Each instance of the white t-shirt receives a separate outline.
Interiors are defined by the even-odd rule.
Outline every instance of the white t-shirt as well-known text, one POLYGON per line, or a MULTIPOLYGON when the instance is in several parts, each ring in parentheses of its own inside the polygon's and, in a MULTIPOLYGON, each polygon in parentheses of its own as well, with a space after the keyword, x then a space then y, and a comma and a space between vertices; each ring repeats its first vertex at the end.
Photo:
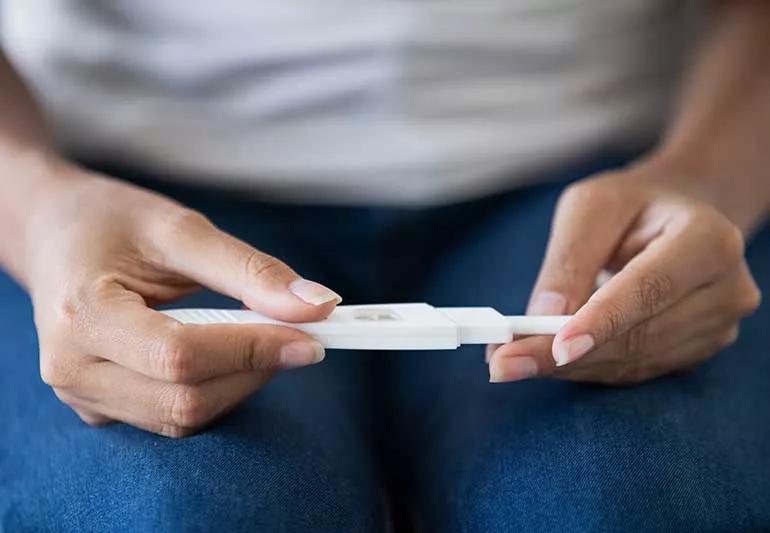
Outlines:
POLYGON ((291 200, 335 203, 430 204, 473 197, 532 180, 539 170, 603 150, 632 147, 650 141, 659 133, 681 72, 683 55, 692 41, 707 2, 657 0, 73 0, 1 0, 2 45, 40 99, 63 146, 80 156, 112 160, 190 180, 211 181, 247 188, 264 195, 291 200))

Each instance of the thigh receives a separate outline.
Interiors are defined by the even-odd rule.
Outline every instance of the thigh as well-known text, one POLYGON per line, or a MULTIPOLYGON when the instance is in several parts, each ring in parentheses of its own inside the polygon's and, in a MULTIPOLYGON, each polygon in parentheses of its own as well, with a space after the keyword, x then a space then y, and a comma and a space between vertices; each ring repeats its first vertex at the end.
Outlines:
MULTIPOLYGON (((95 429, 87 427, 38 379, 37 346, 30 303, 22 291, 0 273, 0 403, 4 420, 0 427, 0 530, 19 531, 207 531, 217 529, 232 531, 380 531, 385 521, 380 491, 369 447, 369 411, 366 401, 368 373, 362 353, 330 352, 324 364, 281 374, 238 409, 203 434, 180 440, 165 439, 121 424, 95 429)), ((288 211, 252 203, 210 198, 203 193, 178 191, 184 202, 205 210, 216 222, 295 265, 303 274, 326 282, 314 259, 286 235, 288 211)), ((203 293, 192 300, 195 305, 233 305, 215 294, 203 293)))
MULTIPOLYGON (((770 371, 770 312, 767 305, 744 323, 739 342, 707 364, 685 375, 671 376, 634 388, 616 389, 546 380, 490 385, 481 347, 465 347, 452 352, 402 354, 395 356, 392 379, 394 390, 390 422, 402 444, 391 449, 391 461, 408 465, 398 482, 409 488, 409 505, 416 524, 425 531, 556 530, 593 531, 616 530, 717 530, 770 528, 770 371)), ((444 305, 491 305, 505 312, 523 312, 544 251, 550 217, 561 187, 553 186, 521 191, 494 205, 482 222, 446 252, 418 299, 444 305)), ((750 263, 763 290, 770 291, 770 230, 758 236, 749 251, 750 263)))

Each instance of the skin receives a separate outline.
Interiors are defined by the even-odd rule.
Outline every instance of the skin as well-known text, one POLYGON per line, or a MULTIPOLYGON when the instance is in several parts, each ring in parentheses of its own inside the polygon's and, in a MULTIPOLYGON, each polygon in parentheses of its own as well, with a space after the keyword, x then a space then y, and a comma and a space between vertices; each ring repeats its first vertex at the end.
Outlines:
POLYGON ((120 421, 166 436, 177 437, 193 434, 258 390, 277 371, 318 363, 324 357, 322 346, 298 330, 283 327, 234 325, 183 325, 154 310, 153 306, 180 298, 204 286, 242 301, 248 307, 281 320, 299 322, 321 320, 342 300, 336 293, 316 283, 304 280, 288 266, 219 230, 202 215, 161 196, 71 164, 51 151, 40 116, 20 81, 5 62, 0 79, 0 115, 9 118, 0 137, 0 177, 5 193, 0 199, 0 227, 9 228, 0 242, 0 261, 31 294, 40 344, 40 369, 42 380, 90 426, 120 421))
POLYGON ((743 257, 745 238, 766 219, 770 202, 770 174, 767 169, 770 150, 770 33, 770 3, 761 0, 718 3, 714 25, 705 39, 683 89, 679 110, 658 147, 631 166, 585 179, 567 188, 558 202, 546 254, 527 309, 530 314, 576 314, 555 337, 530 337, 487 349, 491 382, 505 382, 543 376, 614 385, 634 384, 699 364, 736 340, 740 320, 758 308, 761 296, 743 257), (595 291, 598 276, 606 281, 595 291))
MULTIPOLYGON (((248 307, 286 321, 320 320, 340 301, 335 293, 305 282, 290 267, 215 228, 206 218, 168 199, 71 164, 52 151, 41 114, 10 64, 0 58, 0 178, 4 193, 0 198, 0 262, 31 293, 40 342, 41 378, 90 425, 118 420, 173 438, 197 432, 260 388, 275 371, 319 362, 323 350, 307 336, 293 329, 264 326, 184 326, 153 310, 154 305, 176 299, 203 285, 238 299, 248 307)), ((722 13, 701 50, 677 116, 658 149, 633 166, 584 180, 568 188, 559 202, 549 246, 529 309, 532 314, 577 313, 556 337, 529 337, 489 350, 491 381, 511 381, 538 376, 607 383, 633 383, 697 364, 736 338, 738 321, 757 307, 760 296, 743 259, 744 236, 764 220, 770 201, 770 181, 765 170, 770 134, 770 66, 768 62, 770 9, 764 1, 734 1, 722 6, 722 13), (594 293, 596 277, 605 268, 616 275, 594 293)))
POLYGON ((576 314, 555 337, 528 337, 494 349, 489 363, 492 381, 511 381, 538 376, 552 376, 564 379, 619 385, 636 383, 696 365, 737 340, 739 320, 757 309, 761 296, 743 257, 744 243, 740 229, 714 207, 698 201, 660 181, 665 174, 642 167, 597 176, 568 189, 560 199, 547 252, 528 310, 530 314, 576 314), (604 268, 615 274, 594 292, 596 278, 604 268))

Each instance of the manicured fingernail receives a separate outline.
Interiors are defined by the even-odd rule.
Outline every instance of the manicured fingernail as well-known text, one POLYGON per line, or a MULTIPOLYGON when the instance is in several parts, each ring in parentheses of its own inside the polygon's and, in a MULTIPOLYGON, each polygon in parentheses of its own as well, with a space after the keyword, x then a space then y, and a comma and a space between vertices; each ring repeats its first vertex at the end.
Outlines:
POLYGON ((289 290, 295 295, 305 302, 314 305, 319 305, 333 301, 339 303, 343 300, 339 295, 330 289, 316 282, 304 279, 299 279, 289 283, 289 290))
POLYGON ((280 351, 280 362, 287 368, 293 368, 316 364, 323 360, 325 356, 325 352, 324 348, 320 343, 313 341, 295 341, 282 347, 280 351))
POLYGON ((563 340, 558 343, 554 352, 554 357, 557 367, 563 366, 567 364, 575 361, 587 353, 594 345, 594 340, 592 336, 588 334, 581 334, 566 340, 563 340))
POLYGON ((531 378, 538 374, 538 365, 534 358, 527 356, 517 356, 508 358, 502 357, 498 358, 494 363, 490 365, 490 382, 495 383, 515 381, 531 378))
POLYGON ((551 291, 544 291, 534 296, 531 302, 528 310, 528 314, 533 315, 559 315, 566 312, 567 304, 567 300, 562 294, 551 291))

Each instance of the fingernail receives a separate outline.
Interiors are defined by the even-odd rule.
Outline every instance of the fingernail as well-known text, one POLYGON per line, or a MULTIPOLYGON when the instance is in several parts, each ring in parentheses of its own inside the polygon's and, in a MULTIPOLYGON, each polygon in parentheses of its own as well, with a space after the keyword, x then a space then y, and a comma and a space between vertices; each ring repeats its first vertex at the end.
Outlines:
POLYGON ((313 341, 295 341, 282 347, 280 351, 280 362, 287 368, 293 368, 316 364, 323 360, 325 356, 325 352, 324 348, 320 343, 313 341))
POLYGON ((531 302, 528 310, 528 314, 533 315, 559 315, 566 312, 567 304, 567 300, 562 294, 551 291, 545 291, 536 295, 531 302))
POLYGON ((587 353, 594 345, 594 340, 592 336, 588 334, 581 334, 566 340, 561 341, 558 343, 554 352, 554 357, 557 367, 563 366, 578 359, 587 353))
POLYGON ((497 359, 490 367, 490 382, 494 383, 516 381, 530 378, 538 375, 538 365, 534 358, 527 356, 508 357, 502 357, 497 359))
POLYGON ((331 301, 335 301, 339 303, 343 300, 339 295, 330 289, 316 282, 304 279, 299 279, 289 283, 289 290, 303 301, 312 305, 320 305, 331 301))

